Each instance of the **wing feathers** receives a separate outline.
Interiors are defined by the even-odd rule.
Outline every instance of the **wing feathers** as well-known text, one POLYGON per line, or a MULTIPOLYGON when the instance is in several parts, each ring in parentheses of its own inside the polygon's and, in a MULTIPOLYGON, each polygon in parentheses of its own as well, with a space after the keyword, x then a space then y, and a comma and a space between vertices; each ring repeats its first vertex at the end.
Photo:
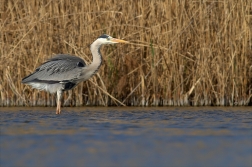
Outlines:
POLYGON ((80 58, 76 56, 67 55, 61 54, 62 55, 57 55, 54 57, 50 59, 37 68, 36 69, 33 73, 22 79, 22 83, 36 82, 41 83, 53 84, 67 81, 68 82, 74 80, 78 80, 78 76, 79 77, 82 70, 82 68, 86 66, 85 62, 80 58))

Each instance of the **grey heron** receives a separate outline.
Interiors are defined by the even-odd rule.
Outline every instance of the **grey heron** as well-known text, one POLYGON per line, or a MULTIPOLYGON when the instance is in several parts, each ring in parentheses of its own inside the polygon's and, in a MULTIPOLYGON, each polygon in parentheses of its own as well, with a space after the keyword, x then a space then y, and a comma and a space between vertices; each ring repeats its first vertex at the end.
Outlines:
POLYGON ((72 89, 81 82, 87 80, 95 74, 98 70, 101 65, 102 61, 102 56, 100 52, 100 47, 104 44, 125 43, 129 43, 128 41, 117 39, 105 34, 103 34, 91 44, 90 49, 93 56, 92 64, 86 65, 83 59, 76 56, 64 54, 59 54, 55 56, 36 68, 34 72, 22 79, 22 83, 27 84, 37 89, 46 91, 52 93, 57 93, 57 103, 56 114, 61 114, 61 99, 63 91, 66 91, 72 89))

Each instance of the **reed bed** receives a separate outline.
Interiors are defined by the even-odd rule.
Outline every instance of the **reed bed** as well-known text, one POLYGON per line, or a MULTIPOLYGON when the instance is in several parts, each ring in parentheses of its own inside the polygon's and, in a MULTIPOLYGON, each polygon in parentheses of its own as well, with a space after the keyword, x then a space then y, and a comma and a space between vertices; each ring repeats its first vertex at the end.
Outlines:
POLYGON ((131 44, 119 44, 111 46, 106 46, 101 49, 104 61, 97 75, 87 81, 82 83, 72 90, 64 93, 64 106, 79 106, 94 105, 109 106, 113 105, 142 106, 237 106, 252 105, 252 13, 251 0, 231 0, 227 1, 197 0, 193 1, 185 0, 136 0, 102 0, 98 1, 90 0, 73 1, 69 0, 42 0, 38 1, 22 0, 1 0, 0 11, 0 93, 0 106, 55 106, 55 95, 32 89, 28 86, 21 84, 21 80, 47 59, 56 54, 63 53, 77 55, 90 64, 92 58, 89 48, 90 44, 99 36, 104 33, 130 41, 131 44))

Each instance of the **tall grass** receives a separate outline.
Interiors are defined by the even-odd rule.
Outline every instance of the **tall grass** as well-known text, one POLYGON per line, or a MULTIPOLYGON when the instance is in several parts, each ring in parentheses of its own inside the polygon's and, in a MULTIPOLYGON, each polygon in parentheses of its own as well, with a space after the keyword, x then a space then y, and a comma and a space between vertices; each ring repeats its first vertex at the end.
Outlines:
POLYGON ((102 105, 159 106, 184 106, 191 105, 195 106, 212 105, 223 106, 252 105, 252 20, 252 4, 250 0, 208 1, 197 0, 193 1, 167 0, 158 0, 154 1, 148 0, 102 0, 98 1, 90 0, 73 1, 69 0, 42 0, 38 1, 22 0, 2 0, 0 7, 0 48, 0 106, 55 106, 55 96, 45 92, 40 92, 22 84, 21 79, 32 72, 35 68, 53 55, 61 53, 65 53, 77 55, 89 63, 93 60, 88 46, 100 35, 106 33, 118 38, 122 38, 132 42, 128 45, 121 45, 107 46, 102 48, 104 61, 98 74, 88 81, 82 83, 74 89, 64 94, 64 106, 102 105))

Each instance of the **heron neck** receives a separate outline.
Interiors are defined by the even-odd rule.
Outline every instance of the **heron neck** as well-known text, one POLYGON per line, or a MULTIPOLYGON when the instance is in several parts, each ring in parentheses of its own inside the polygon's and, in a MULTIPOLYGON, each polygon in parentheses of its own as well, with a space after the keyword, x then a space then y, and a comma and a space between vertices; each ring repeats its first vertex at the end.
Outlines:
POLYGON ((95 41, 91 44, 90 49, 93 56, 93 58, 92 63, 85 68, 83 69, 85 69, 82 74, 83 78, 83 80, 87 80, 88 79, 97 72, 101 65, 102 61, 102 56, 100 51, 101 43, 98 42, 100 41, 95 41))
POLYGON ((100 67, 102 62, 102 56, 100 52, 100 50, 101 44, 97 41, 96 41, 92 43, 90 48, 93 58, 92 62, 89 66, 90 70, 94 72, 93 73, 92 75, 96 73, 100 67))

